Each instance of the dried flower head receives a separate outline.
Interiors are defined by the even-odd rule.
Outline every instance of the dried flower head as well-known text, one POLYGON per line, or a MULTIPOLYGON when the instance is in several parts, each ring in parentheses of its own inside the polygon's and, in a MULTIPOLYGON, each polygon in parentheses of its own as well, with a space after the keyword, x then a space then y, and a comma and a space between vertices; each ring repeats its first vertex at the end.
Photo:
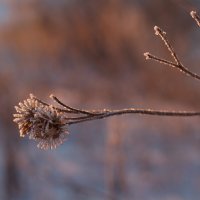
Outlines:
POLYGON ((32 95, 31 94, 29 98, 22 103, 19 103, 19 107, 15 107, 17 114, 14 114, 14 121, 18 124, 20 132, 20 136, 23 137, 26 135, 29 135, 29 139, 37 140, 38 144, 38 148, 45 149, 51 149, 55 148, 61 144, 66 140, 68 133, 68 125, 66 119, 65 114, 53 107, 48 105, 45 105, 40 102, 32 95))

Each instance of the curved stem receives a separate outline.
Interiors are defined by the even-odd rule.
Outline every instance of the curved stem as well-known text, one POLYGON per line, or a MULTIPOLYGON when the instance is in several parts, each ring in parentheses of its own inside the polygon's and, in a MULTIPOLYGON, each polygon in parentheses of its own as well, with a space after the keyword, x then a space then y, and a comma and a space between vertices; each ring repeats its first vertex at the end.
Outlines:
POLYGON ((81 118, 75 118, 68 122, 69 125, 83 122, 88 121, 105 118, 118 115, 131 114, 136 114, 149 115, 162 116, 166 116, 183 117, 196 116, 200 116, 200 112, 186 111, 174 111, 156 110, 146 109, 142 109, 128 108, 130 109, 114 110, 107 110, 103 112, 100 114, 93 116, 88 116, 81 118))
POLYGON ((145 56, 147 60, 150 59, 151 59, 162 64, 176 68, 181 72, 186 74, 187 75, 192 77, 198 80, 200 80, 200 76, 197 74, 189 70, 181 64, 181 65, 176 64, 170 61, 163 59, 149 53, 150 52, 145 52, 147 53, 144 53, 144 57, 145 56))
POLYGON ((52 94, 51 96, 50 94, 50 98, 52 98, 55 102, 59 104, 65 108, 70 111, 73 111, 75 113, 79 113, 89 115, 93 115, 93 113, 88 111, 74 108, 64 104, 65 103, 63 103, 56 97, 52 94))

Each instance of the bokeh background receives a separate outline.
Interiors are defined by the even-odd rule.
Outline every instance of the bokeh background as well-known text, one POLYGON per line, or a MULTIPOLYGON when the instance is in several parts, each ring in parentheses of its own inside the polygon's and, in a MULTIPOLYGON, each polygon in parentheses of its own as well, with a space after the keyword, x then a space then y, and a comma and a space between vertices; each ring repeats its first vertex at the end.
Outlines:
POLYGON ((21 139, 16 125, 12 121, 12 116, 16 103, 27 98, 30 92, 44 100, 50 102, 48 96, 52 93, 69 105, 83 109, 124 108, 128 107, 179 110, 200 110, 200 86, 199 82, 182 74, 178 71, 144 59, 143 53, 148 51, 165 58, 170 58, 169 54, 161 41, 154 35, 153 26, 158 25, 166 31, 178 54, 188 68, 200 74, 200 30, 189 15, 191 9, 200 9, 200 3, 196 0, 150 0, 55 0, 0 0, 0 160, 0 199, 5 200, 62 200, 66 199, 95 200, 103 199, 108 200, 134 199, 147 200, 198 200, 200 196, 200 131, 199 118, 182 118, 142 116, 133 115, 116 117, 74 125, 70 127, 70 135, 68 141, 55 150, 44 151, 37 148, 36 143, 27 138, 21 139))

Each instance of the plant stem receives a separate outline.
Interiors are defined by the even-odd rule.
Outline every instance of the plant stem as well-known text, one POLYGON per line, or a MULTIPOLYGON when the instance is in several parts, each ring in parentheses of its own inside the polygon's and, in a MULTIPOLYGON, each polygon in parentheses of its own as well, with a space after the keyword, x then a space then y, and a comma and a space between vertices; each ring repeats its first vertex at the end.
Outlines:
POLYGON ((81 118, 75 118, 68 122, 69 125, 83 122, 88 121, 99 119, 101 119, 113 116, 128 114, 136 114, 147 115, 164 116, 184 117, 195 116, 200 116, 200 112, 186 111, 174 111, 156 110, 146 109, 142 109, 128 108, 130 109, 114 110, 109 110, 101 111, 100 110, 101 114, 97 113, 99 114, 92 116, 86 116, 80 119, 81 118))

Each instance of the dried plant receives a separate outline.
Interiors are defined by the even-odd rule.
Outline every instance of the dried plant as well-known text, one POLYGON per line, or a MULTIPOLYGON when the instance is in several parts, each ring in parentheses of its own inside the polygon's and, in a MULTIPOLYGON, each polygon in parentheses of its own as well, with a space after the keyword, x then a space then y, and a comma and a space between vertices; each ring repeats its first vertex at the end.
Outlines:
POLYGON ((22 103, 19 103, 19 108, 17 105, 15 108, 18 113, 19 114, 14 114, 14 122, 18 123, 19 128, 20 132, 20 136, 23 137, 29 134, 29 138, 37 141, 38 143, 38 147, 42 149, 49 149, 55 148, 59 145, 63 143, 63 142, 66 138, 68 134, 68 125, 62 112, 49 105, 44 104, 39 101, 31 94, 30 93, 30 98, 29 98, 22 103))
MULTIPOLYGON (((174 61, 174 62, 167 60, 164 59, 151 54, 148 52, 144 53, 144 57, 145 56, 147 60, 150 59, 165 65, 170 66, 176 68, 181 72, 185 73, 185 74, 194 78, 200 80, 200 76, 198 74, 194 73, 184 66, 181 62, 177 55, 172 46, 169 42, 166 36, 166 32, 165 32, 160 28, 157 26, 154 27, 155 35, 156 35, 160 37, 164 43, 167 48, 167 49, 170 53, 172 58, 174 61)), ((196 12, 195 11, 191 11, 190 15, 191 13, 192 18, 194 18, 198 25, 199 27, 200 25, 200 19, 196 12)))
MULTIPOLYGON (((14 114, 14 120, 18 125, 20 132, 20 136, 23 137, 29 134, 29 138, 38 141, 38 147, 42 149, 51 149, 55 148, 61 144, 65 141, 68 135, 68 129, 69 125, 75 124, 87 121, 95 120, 118 115, 131 114, 153 115, 160 116, 175 116, 179 117, 200 116, 200 112, 190 111, 175 111, 159 110, 145 109, 131 108, 119 110, 110 110, 106 109, 100 110, 91 110, 91 111, 74 108, 66 105, 53 95, 50 95, 50 98, 59 105, 59 107, 50 105, 34 96, 31 93, 29 98, 22 103, 15 107, 17 114, 14 114)), ((153 55, 148 52, 144 53, 145 59, 150 59, 158 62, 165 65, 173 67, 186 74, 196 79, 200 80, 200 76, 192 72, 182 64, 180 60, 174 50, 172 46, 169 42, 164 31, 160 27, 154 26, 155 34, 161 38, 171 55, 173 61, 166 60, 153 55)), ((191 11, 191 15, 197 23, 200 27, 200 18, 195 11, 191 11)))

